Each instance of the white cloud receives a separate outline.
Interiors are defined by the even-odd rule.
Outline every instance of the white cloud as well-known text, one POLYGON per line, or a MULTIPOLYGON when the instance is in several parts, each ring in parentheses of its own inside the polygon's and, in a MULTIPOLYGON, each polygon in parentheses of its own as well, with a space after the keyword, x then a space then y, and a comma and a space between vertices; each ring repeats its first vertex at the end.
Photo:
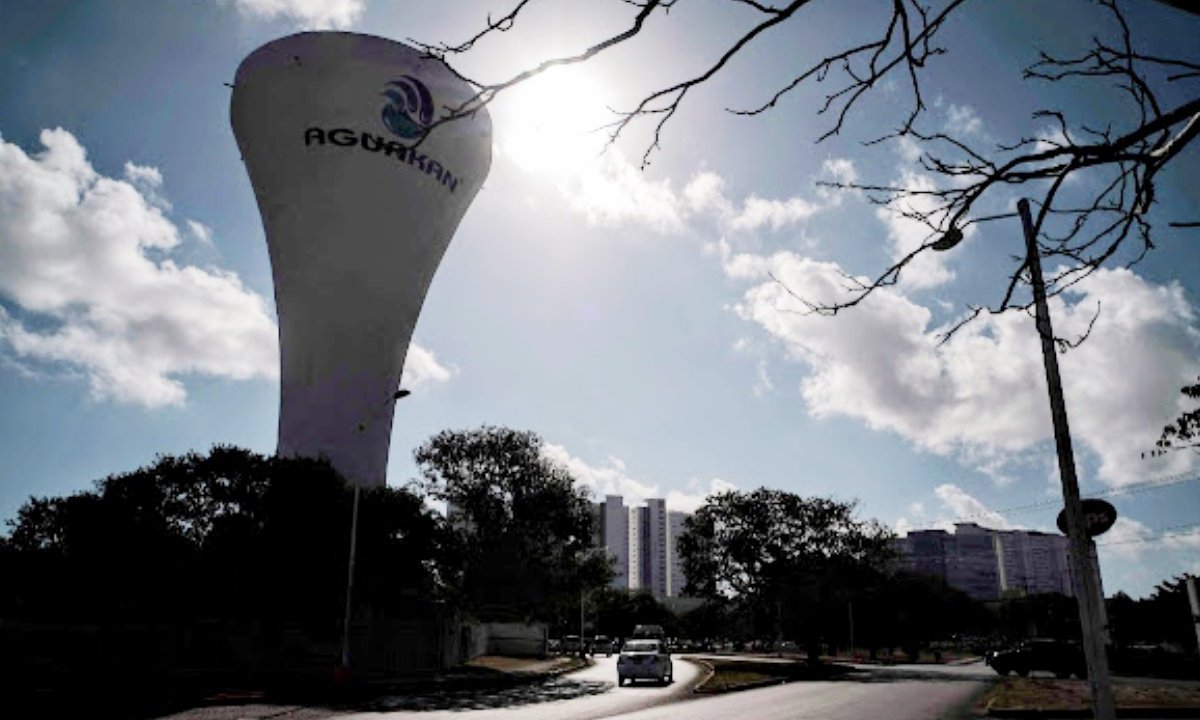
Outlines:
POLYGON ((128 161, 124 164, 124 176, 126 180, 140 188, 150 188, 157 189, 161 187, 163 183, 163 179, 161 173, 157 168, 150 166, 140 166, 128 161))
POLYGON ((442 383, 447 382, 458 373, 458 369, 452 366, 447 367, 439 363, 435 353, 413 342, 409 347, 400 381, 401 386, 407 389, 416 389, 432 383, 442 383))
POLYGON ((596 500, 602 499, 605 495, 622 495, 627 505, 635 505, 643 503, 649 498, 660 497, 658 486, 641 482, 627 475, 624 462, 618 458, 610 457, 605 464, 597 466, 571 455, 565 447, 547 442, 543 447, 543 453, 547 458, 565 467, 576 480, 579 485, 586 487, 596 500))
POLYGON ((722 216, 733 214, 733 208, 725 193, 726 185, 725 180, 715 173, 710 171, 703 171, 693 176, 684 189, 684 196, 691 212, 711 212, 722 216))
POLYGON ((592 163, 582 164, 575 173, 568 175, 560 184, 560 190, 567 199, 570 207, 581 214, 592 224, 614 227, 630 224, 640 224, 657 232, 667 234, 681 232, 685 226, 685 207, 667 179, 656 181, 647 179, 645 174, 629 163, 615 147, 592 163))
POLYGON ((211 228, 196 220, 190 219, 186 221, 187 226, 193 237, 203 245, 213 246, 213 234, 211 228))
POLYGON ((202 270, 148 257, 147 250, 169 251, 181 242, 178 229, 138 184, 148 192, 162 186, 161 174, 155 169, 126 164, 125 181, 101 176, 90 166, 83 148, 69 132, 60 129, 41 132, 42 153, 30 157, 18 146, 0 141, 0 279, 0 293, 15 309, 0 316, 0 341, 11 356, 22 362, 47 363, 80 371, 87 377, 93 397, 154 407, 181 404, 187 395, 179 376, 192 373, 239 379, 274 376, 277 372, 277 335, 264 298, 245 288, 235 275, 218 270, 202 270))
POLYGON ((700 481, 694 480, 688 483, 688 492, 673 490, 667 493, 666 502, 668 510, 693 513, 701 507, 709 496, 738 489, 735 484, 718 478, 712 478, 705 487, 700 481))
MULTIPOLYGON (((889 254, 893 261, 899 260, 929 241, 933 234, 930 225, 904 214, 929 215, 929 222, 936 228, 945 214, 935 212, 937 201, 923 194, 897 201, 892 207, 876 209, 876 216, 888 228, 889 254)), ((952 280, 956 275, 945 266, 950 254, 926 251, 911 260, 903 270, 900 281, 904 289, 920 289, 936 287, 952 280)), ((905 172, 896 182, 897 186, 920 192, 929 192, 937 189, 933 179, 926 175, 905 172)), ((969 226, 964 234, 967 239, 975 235, 975 226, 969 226)))
POLYGON ((833 181, 847 184, 856 182, 859 178, 855 167, 853 161, 847 158, 829 158, 823 162, 822 168, 825 174, 833 181))
POLYGON ((293 22, 302 27, 313 29, 343 29, 351 26, 361 17, 365 6, 364 0, 220 0, 226 3, 232 2, 239 12, 254 19, 261 20, 275 20, 280 19, 293 22))
POLYGON ((1152 530, 1140 521, 1124 516, 1119 516, 1111 529, 1104 535, 1102 540, 1097 540, 1097 550, 1102 560, 1108 555, 1117 557, 1126 560, 1136 560, 1148 547, 1147 541, 1153 536, 1152 530))
MULTIPOLYGON (((1052 437, 1040 348, 1032 321, 1022 313, 979 317, 942 346, 928 310, 892 288, 882 288, 856 307, 831 318, 807 314, 788 290, 815 303, 829 303, 848 298, 840 268, 787 252, 768 256, 732 253, 726 244, 717 247, 728 276, 757 282, 734 310, 781 341, 789 356, 809 370, 800 387, 809 413, 817 417, 840 415, 857 418, 872 428, 896 433, 923 450, 951 456, 1007 482, 1009 464, 1024 462, 1052 437), (769 271, 786 286, 764 280, 769 271)), ((1178 285, 1156 286, 1126 269, 1100 271, 1050 303, 1057 334, 1068 337, 1083 333, 1099 301, 1104 309, 1088 341, 1060 358, 1071 425, 1079 452, 1087 451, 1099 460, 1098 478, 1111 485, 1127 484, 1149 476, 1185 470, 1195 457, 1181 453, 1146 462, 1140 452, 1152 446, 1160 428, 1184 406, 1179 388, 1200 374, 1200 335, 1192 309, 1178 285)))
MULTIPOLYGON (((0 138, 0 296, 7 306, 0 308, 0 349, 8 360, 30 368, 36 375, 45 370, 86 378, 94 399, 134 404, 149 408, 183 404, 187 393, 181 377, 193 374, 240 380, 278 376, 278 335, 266 299, 245 287, 235 273, 180 265, 165 255, 181 243, 181 231, 164 213, 168 205, 150 196, 162 188, 163 178, 158 169, 126 163, 123 180, 102 176, 88 162, 85 150, 71 133, 58 128, 41 132, 42 152, 32 156, 0 138)), ((447 380, 454 372, 438 364, 433 354, 414 344, 405 372, 415 385, 447 380)), ((202 240, 212 238, 209 229, 197 221, 187 221, 188 232, 202 240)))
POLYGON ((947 117, 946 130, 950 135, 960 137, 964 135, 975 135, 980 133, 983 127, 982 120, 972 106, 961 106, 950 104, 946 112, 947 117))
MULTIPOLYGON (((572 455, 564 446, 547 442, 543 447, 543 455, 552 461, 566 468, 576 480, 577 484, 586 488, 595 500, 600 501, 607 495, 618 495, 622 497, 626 506, 643 505, 647 499, 663 497, 659 485, 646 483, 634 478, 628 473, 625 462, 619 458, 611 456, 602 464, 594 465, 572 455)), ((705 484, 697 480, 689 481, 686 491, 670 490, 665 497, 668 510, 692 513, 702 505, 708 496, 738 488, 734 484, 719 478, 713 478, 705 484)))
POLYGON ((1166 548, 1174 550, 1185 550, 1191 552, 1200 551, 1200 534, 1194 530, 1169 531, 1162 535, 1160 541, 1166 548))
POLYGON ((956 485, 952 484, 942 484, 935 488, 934 493, 937 498, 946 509, 952 512, 955 520, 960 519, 964 522, 972 522, 983 527, 1001 530, 1017 529, 1002 514, 988 508, 985 504, 956 485))
POLYGON ((770 376, 765 359, 759 359, 756 365, 755 381, 752 388, 753 394, 757 397, 761 397, 767 393, 774 390, 774 385, 770 376))
POLYGON ((774 230, 778 230, 788 225, 795 224, 810 217, 821 209, 821 206, 799 197, 794 197, 783 200, 764 199, 753 194, 744 200, 741 211, 728 220, 731 230, 742 232, 752 232, 767 226, 774 230))

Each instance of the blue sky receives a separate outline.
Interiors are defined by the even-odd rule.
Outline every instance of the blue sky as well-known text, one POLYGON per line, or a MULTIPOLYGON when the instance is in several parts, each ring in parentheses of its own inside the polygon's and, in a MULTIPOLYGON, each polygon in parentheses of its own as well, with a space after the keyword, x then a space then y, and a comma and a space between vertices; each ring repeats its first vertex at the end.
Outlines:
MULTIPOLYGON (((993 301, 1022 238, 1016 221, 984 225, 957 249, 913 267, 904 281, 861 308, 831 319, 798 316, 769 272, 812 297, 826 297, 836 270, 870 275, 920 239, 914 229, 851 195, 817 188, 819 179, 925 182, 907 146, 859 143, 895 128, 905 89, 887 82, 852 117, 843 134, 815 145, 830 120, 816 115, 825 88, 802 88, 762 118, 739 118, 722 111, 763 101, 804 61, 869 36, 882 21, 877 2, 816 3, 686 99, 646 172, 637 169, 650 129, 641 125, 603 155, 594 128, 644 93, 698 71, 751 17, 733 2, 684 3, 627 47, 504 94, 491 109, 495 136, 493 169, 438 270, 417 327, 406 373, 414 394, 398 404, 388 482, 401 485, 414 474, 410 450, 439 429, 501 424, 540 432, 552 454, 597 492, 664 497, 688 510, 712 489, 768 487, 861 500, 863 512, 899 529, 935 527, 964 517, 997 527, 1053 528, 1057 479, 1041 364, 1031 320, 1019 313, 976 323, 942 347, 935 332, 973 302, 993 301)), ((274 450, 278 395, 271 275, 260 220, 228 122, 229 86, 240 59, 262 43, 302 28, 340 27, 398 39, 460 41, 508 6, 485 2, 388 3, 371 0, 87 3, 46 1, 0 7, 0 498, 0 517, 10 518, 28 496, 65 494, 171 454, 228 442, 266 453, 274 450)), ((1194 231, 1168 230, 1163 222, 1157 250, 1132 271, 1105 270, 1051 306, 1058 331, 1082 330, 1099 300, 1104 310, 1088 343, 1061 357, 1084 494, 1182 474, 1180 483, 1113 498, 1123 518, 1101 551, 1106 589, 1144 595, 1163 577, 1200 569, 1200 535, 1162 532, 1200 522, 1195 454, 1143 460, 1163 423, 1179 411, 1179 387, 1200 375, 1200 257, 1194 231)), ((1036 47, 1076 50, 1089 40, 1078 19, 1096 8, 1080 3, 975 3, 945 29, 947 56, 936 58, 924 76, 928 127, 950 128, 983 144, 1051 132, 1029 113, 1040 106, 1121 120, 1112 92, 1077 86, 1055 91, 1019 80, 1036 47)), ((499 80, 549 55, 575 51, 629 21, 626 3, 545 2, 507 34, 489 38, 459 66, 470 76, 499 80)), ((1135 37, 1161 55, 1193 49, 1200 21, 1148 1, 1127 5, 1135 37)), ((1160 182, 1158 218, 1200 205, 1195 147, 1160 182)))

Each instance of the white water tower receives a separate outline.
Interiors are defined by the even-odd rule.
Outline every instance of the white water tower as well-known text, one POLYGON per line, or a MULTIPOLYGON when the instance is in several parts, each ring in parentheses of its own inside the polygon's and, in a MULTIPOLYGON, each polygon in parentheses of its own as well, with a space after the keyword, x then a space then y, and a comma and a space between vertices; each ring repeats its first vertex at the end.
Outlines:
POLYGON ((485 109, 468 118, 436 125, 437 118, 474 95, 442 62, 394 41, 352 33, 308 31, 273 41, 252 52, 238 67, 231 105, 231 123, 255 192, 268 243, 279 323, 281 386, 278 451, 283 456, 327 457, 344 476, 362 487, 385 484, 392 420, 392 405, 415 324, 434 273, 458 225, 487 175, 491 159, 491 123, 485 109))

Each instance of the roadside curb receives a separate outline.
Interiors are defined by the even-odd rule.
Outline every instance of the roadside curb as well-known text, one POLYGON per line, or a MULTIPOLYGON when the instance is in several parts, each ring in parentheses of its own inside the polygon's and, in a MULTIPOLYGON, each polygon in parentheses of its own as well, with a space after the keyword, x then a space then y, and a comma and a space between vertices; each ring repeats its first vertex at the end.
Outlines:
MULTIPOLYGON (((992 717, 1031 720, 1041 720, 1075 718, 1092 718, 1091 709, 1021 709, 999 708, 987 710, 987 716, 992 717)), ((1200 718, 1200 707, 1164 707, 1160 708, 1146 707, 1117 707, 1116 716, 1122 718, 1200 718)))
POLYGON ((700 667, 706 671, 704 677, 697 682, 691 689, 692 694, 703 694, 701 688, 712 678, 715 673, 715 669, 712 664, 704 660, 686 657, 681 657, 681 661, 689 662, 700 667))
POLYGON ((530 673, 523 673, 519 671, 511 673, 522 677, 536 677, 546 679, 552 678, 591 667, 595 665, 595 660, 589 657, 576 664, 569 664, 562 667, 550 670, 530 673))
POLYGON ((691 693, 695 695, 717 695, 785 684, 790 680, 783 678, 773 678, 747 683, 740 684, 732 687, 714 688, 706 688, 705 686, 715 674, 715 667, 709 662, 700 658, 681 657, 680 660, 692 663, 702 667, 707 671, 703 678, 698 681, 691 689, 691 693))

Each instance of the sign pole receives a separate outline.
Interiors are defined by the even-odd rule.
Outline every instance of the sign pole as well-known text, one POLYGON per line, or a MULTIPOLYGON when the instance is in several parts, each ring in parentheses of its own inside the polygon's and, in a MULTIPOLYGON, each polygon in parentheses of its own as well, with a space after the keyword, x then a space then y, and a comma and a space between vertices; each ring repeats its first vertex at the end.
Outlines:
POLYGON ((1040 338, 1049 395, 1067 523, 1071 561, 1082 628, 1083 642, 1092 701, 1093 717, 1097 720, 1115 720, 1115 707, 1100 619, 1098 578, 1091 561, 1091 543, 1087 533, 1076 473, 1067 415, 1036 239, 1028 201, 1022 198, 1018 203, 1027 249, 1026 264, 1030 273, 1035 304, 1036 324, 1040 338))

